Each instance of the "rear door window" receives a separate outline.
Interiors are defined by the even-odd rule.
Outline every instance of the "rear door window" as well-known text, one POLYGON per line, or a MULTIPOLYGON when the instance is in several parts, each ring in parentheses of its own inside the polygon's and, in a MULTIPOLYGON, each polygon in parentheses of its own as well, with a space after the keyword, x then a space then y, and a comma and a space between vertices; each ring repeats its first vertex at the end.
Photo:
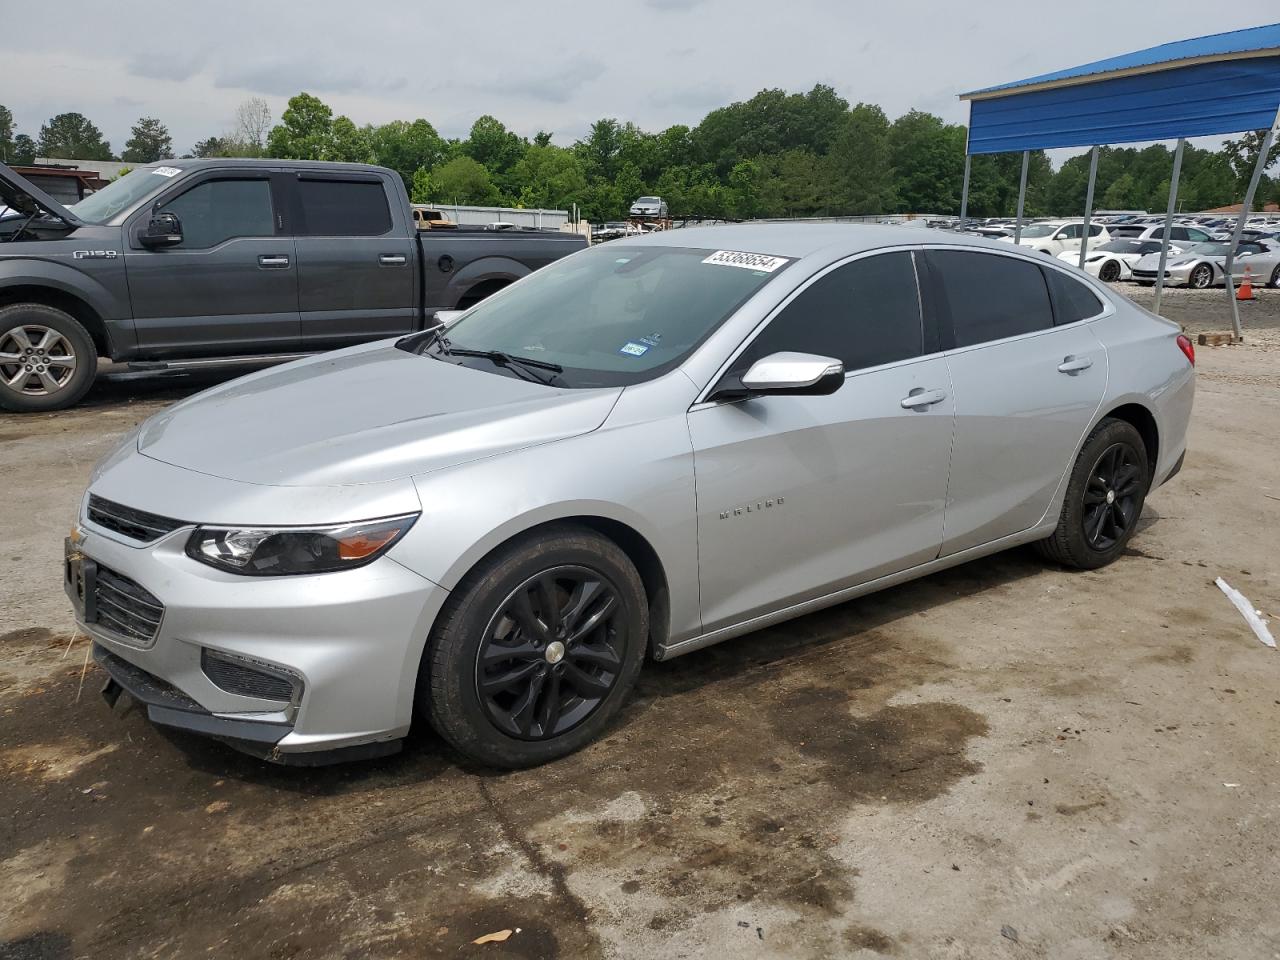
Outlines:
POLYGON ((927 255, 944 304, 950 316, 954 347, 964 347, 1046 329, 1055 325, 1047 284, 1038 264, 1019 258, 981 252, 932 250, 927 255))
POLYGON ((735 372, 744 373, 755 361, 778 351, 795 351, 840 359, 849 371, 917 357, 923 353, 922 312, 912 255, 904 251, 867 257, 836 268, 807 287, 775 317, 734 365, 735 372))
POLYGON ((299 235, 337 237, 383 236, 391 229, 392 222, 384 185, 378 180, 303 179, 297 181, 300 215, 299 235))

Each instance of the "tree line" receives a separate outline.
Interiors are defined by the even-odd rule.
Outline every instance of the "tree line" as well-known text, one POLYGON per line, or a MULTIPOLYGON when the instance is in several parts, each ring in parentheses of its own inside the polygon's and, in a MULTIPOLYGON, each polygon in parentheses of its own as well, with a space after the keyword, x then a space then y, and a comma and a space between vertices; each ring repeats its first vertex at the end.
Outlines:
MULTIPOLYGON (((567 208, 576 203, 583 217, 596 222, 623 218, 636 196, 662 195, 674 216, 737 219, 906 213, 956 214, 960 209, 966 128, 917 109, 891 120, 878 105, 849 102, 821 83, 804 94, 766 88, 747 100, 712 110, 696 126, 674 125, 655 133, 609 117, 596 121, 585 136, 569 146, 554 145, 549 131, 522 138, 490 114, 477 118, 465 139, 442 137, 426 118, 360 126, 308 92, 293 96, 276 124, 265 101, 254 97, 239 106, 231 131, 198 141, 185 157, 236 156, 377 163, 399 172, 414 202, 567 208)), ((1100 152, 1095 208, 1165 210, 1173 152, 1159 144, 1143 148, 1103 147, 1100 152)), ((1178 207, 1189 212, 1239 202, 1259 151, 1261 135, 1250 132, 1216 150, 1185 148, 1178 207)), ((79 112, 51 117, 35 137, 15 131, 11 112, 0 105, 0 160, 29 164, 36 155, 55 158, 115 159, 100 130, 79 112)), ((1026 215, 1074 215, 1084 210, 1089 154, 1071 157, 1055 172, 1043 150, 1030 156, 1026 215)), ((1007 216, 1015 212, 1021 163, 1020 153, 973 157, 968 212, 974 216, 1007 216)), ((168 128, 156 118, 143 117, 134 126, 119 159, 141 163, 174 157, 168 128)), ((1280 180, 1265 178, 1255 204, 1280 200, 1280 180)))

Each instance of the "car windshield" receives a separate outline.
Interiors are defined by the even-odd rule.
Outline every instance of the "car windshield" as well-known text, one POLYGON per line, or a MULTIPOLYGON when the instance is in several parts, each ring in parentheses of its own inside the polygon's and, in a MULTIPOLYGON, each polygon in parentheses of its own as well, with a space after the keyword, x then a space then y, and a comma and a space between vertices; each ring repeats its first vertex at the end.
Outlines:
POLYGON ((625 385, 651 379, 675 367, 738 308, 791 262, 787 257, 664 246, 619 246, 617 242, 578 253, 532 274, 510 288, 479 303, 446 329, 447 343, 436 342, 427 352, 443 360, 455 359, 478 368, 518 375, 522 372, 475 357, 450 356, 449 351, 495 351, 564 368, 553 376, 536 372, 554 385, 581 388, 625 385))
POLYGON ((1021 234, 1022 238, 1034 238, 1047 237, 1051 235, 1058 229, 1058 225, 1040 224, 1034 224, 1024 227, 1021 234))
MULTIPOLYGON (((1189 253, 1202 255, 1221 256, 1226 256, 1230 246, 1230 242, 1213 241, 1215 242, 1206 242, 1197 244, 1190 248, 1189 253)), ((1244 249, 1243 244, 1240 249, 1244 249)))
POLYGON ((1145 253, 1159 249, 1159 244, 1148 241, 1132 239, 1120 239, 1101 244, 1093 249, 1098 251, 1120 253, 1145 253))
POLYGON ((123 211, 131 207, 138 201, 159 190, 169 182, 169 178, 177 171, 171 167, 146 167, 137 169, 111 182, 104 188, 69 206, 72 212, 87 223, 104 224, 123 211))
POLYGON ((656 204, 660 202, 658 198, 654 197, 641 197, 635 202, 638 204, 656 204))

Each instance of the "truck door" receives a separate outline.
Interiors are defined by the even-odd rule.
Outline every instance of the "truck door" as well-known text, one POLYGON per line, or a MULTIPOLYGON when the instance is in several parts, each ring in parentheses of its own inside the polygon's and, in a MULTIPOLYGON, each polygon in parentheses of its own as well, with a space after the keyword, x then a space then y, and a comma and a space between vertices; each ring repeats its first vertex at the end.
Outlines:
POLYGON ((125 265, 139 347, 147 358, 282 352, 297 349, 299 331, 298 292, 293 240, 288 234, 280 196, 269 170, 214 171, 184 179, 131 219, 126 228, 125 265), (182 225, 182 242, 148 250, 137 240, 155 211, 175 213, 182 225))
POLYGON ((383 177, 373 173, 299 171, 292 178, 295 237, 299 271, 299 300, 302 343, 305 350, 322 350, 407 333, 414 328, 417 310, 415 285, 417 249, 416 230, 403 211, 392 208, 388 198, 395 195, 383 177))

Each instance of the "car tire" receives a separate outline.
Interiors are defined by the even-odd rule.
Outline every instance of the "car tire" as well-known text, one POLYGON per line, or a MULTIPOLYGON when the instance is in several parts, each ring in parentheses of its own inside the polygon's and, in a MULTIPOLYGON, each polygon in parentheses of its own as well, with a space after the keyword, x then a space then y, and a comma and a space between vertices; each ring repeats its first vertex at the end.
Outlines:
POLYGON ((418 711, 459 754, 489 766, 512 769, 538 765, 574 752, 599 736, 622 706, 641 668, 648 639, 648 606, 643 583, 633 563, 613 541, 584 526, 566 524, 545 528, 517 539, 483 560, 452 592, 429 639, 418 678, 418 711))
POLYGON ((1143 438, 1131 423, 1107 417, 1090 434, 1078 455, 1070 477, 1057 527, 1052 534, 1034 545, 1043 557, 1063 566, 1079 569, 1095 569, 1109 564, 1121 555, 1136 529, 1150 484, 1150 467, 1143 438))
POLYGON ((1189 275, 1187 283, 1188 287, 1195 289, 1208 289, 1213 283, 1214 272, 1212 267, 1206 263, 1200 263, 1189 275))
POLYGON ((93 384, 97 368, 97 352, 91 336, 80 323, 64 311, 39 303, 17 303, 0 308, 0 407, 14 412, 36 412, 56 410, 71 406, 80 400, 93 384))
POLYGON ((1119 280, 1121 271, 1120 264, 1114 260, 1108 260, 1102 266, 1099 271, 1099 279, 1105 282, 1115 282, 1119 280))
POLYGON ((1272 274, 1269 281, 1269 286, 1272 288, 1280 288, 1280 265, 1277 265, 1272 274))

